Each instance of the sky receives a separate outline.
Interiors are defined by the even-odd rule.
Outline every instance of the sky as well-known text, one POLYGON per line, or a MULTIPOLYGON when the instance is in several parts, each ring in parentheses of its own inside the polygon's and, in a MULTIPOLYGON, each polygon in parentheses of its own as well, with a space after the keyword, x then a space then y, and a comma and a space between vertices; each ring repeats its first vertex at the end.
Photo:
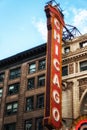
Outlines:
MULTIPOLYGON (((46 4, 49 0, 0 0, 0 60, 9 57, 26 50, 30 49, 34 47, 42 44, 47 42, 47 35, 46 20, 46 15, 44 9, 44 8, 46 4)), ((87 0, 56 0, 57 3, 59 3, 61 8, 62 8, 64 16, 64 20, 66 24, 72 25, 78 28, 81 33, 83 34, 87 33, 87 0)))

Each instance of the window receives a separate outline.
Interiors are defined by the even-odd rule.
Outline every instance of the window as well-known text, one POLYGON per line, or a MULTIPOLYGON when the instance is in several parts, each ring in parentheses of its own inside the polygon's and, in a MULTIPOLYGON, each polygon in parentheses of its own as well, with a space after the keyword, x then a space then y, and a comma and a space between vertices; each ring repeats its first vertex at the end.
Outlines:
POLYGON ((1 73, 0 76, 0 82, 3 82, 4 80, 4 73, 1 73))
POLYGON ((45 75, 42 75, 38 77, 38 86, 45 86, 45 75))
POLYGON ((29 89, 34 89, 35 83, 35 78, 32 78, 28 79, 28 89, 31 90, 29 89))
POLYGON ((10 103, 6 105, 6 115, 9 115, 17 113, 18 105, 18 103, 16 102, 12 102, 14 103, 10 103))
POLYGON ((63 68, 62 66, 62 76, 64 76, 68 75, 68 66, 64 66, 63 68))
POLYGON ((80 71, 84 71, 87 70, 87 61, 82 61, 84 62, 80 62, 80 71))
POLYGON ((30 120, 26 120, 25 123, 25 130, 32 130, 32 119, 28 119, 30 120))
POLYGON ((8 89, 8 95, 12 95, 18 93, 19 92, 19 88, 20 84, 19 83, 15 83, 15 84, 10 85, 8 89))
POLYGON ((10 77, 8 78, 13 79, 20 77, 20 68, 15 68, 17 69, 10 70, 10 77))
POLYGON ((29 65, 29 73, 34 73, 36 70, 36 65, 37 64, 33 63, 29 65))
POLYGON ((46 65, 46 60, 44 59, 42 60, 40 60, 39 63, 38 69, 41 70, 45 69, 46 65))
POLYGON ((37 118, 36 121, 36 130, 43 130, 43 118, 41 117, 39 118, 37 118))
POLYGON ((40 94, 42 95, 38 95, 37 98, 37 108, 43 108, 44 106, 44 94, 40 94))
POLYGON ((66 47, 65 49, 64 47, 64 52, 67 53, 71 52, 70 51, 70 47, 66 47))
POLYGON ((82 115, 86 115, 87 113, 87 93, 86 93, 83 98, 80 109, 80 114, 82 115))
POLYGON ((86 47, 87 45, 87 41, 82 42, 80 44, 80 48, 86 47))
POLYGON ((16 124, 14 123, 10 124, 6 124, 4 127, 4 130, 16 130, 16 124))
POLYGON ((27 97, 26 104, 26 110, 28 111, 32 111, 33 109, 34 101, 34 97, 33 96, 28 98, 27 97))
POLYGON ((4 89, 0 88, 0 99, 2 96, 3 90, 4 89))

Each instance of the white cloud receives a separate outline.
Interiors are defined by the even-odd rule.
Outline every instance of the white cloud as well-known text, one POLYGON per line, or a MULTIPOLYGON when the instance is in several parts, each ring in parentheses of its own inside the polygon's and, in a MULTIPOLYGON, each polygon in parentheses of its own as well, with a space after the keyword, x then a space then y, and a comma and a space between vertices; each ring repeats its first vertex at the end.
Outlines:
POLYGON ((87 10, 85 9, 81 10, 83 9, 78 9, 80 10, 75 10, 74 15, 75 13, 74 17, 74 21, 73 19, 74 25, 76 25, 78 28, 79 26, 79 28, 82 32, 83 33, 87 33, 87 10))
POLYGON ((64 10, 63 12, 64 16, 64 18, 67 17, 68 19, 69 15, 69 11, 68 10, 64 10))
MULTIPOLYGON (((73 25, 79 29, 79 30, 82 34, 87 33, 87 10, 85 9, 81 9, 71 8, 70 14, 71 16, 72 17, 68 19, 72 19, 70 21, 71 24, 72 22, 72 26, 73 25)), ((69 17, 70 17, 70 16, 69 15, 69 17)))
POLYGON ((34 26, 35 26, 42 37, 43 40, 47 41, 47 32, 46 21, 42 19, 41 19, 37 21, 36 21, 35 17, 32 22, 34 26))
MULTIPOLYGON (((65 18, 67 19, 67 23, 65 22, 67 24, 73 25, 73 26, 77 27, 82 34, 83 34, 87 33, 87 10, 85 9, 80 9, 72 8, 73 7, 67 9, 69 10, 65 11, 64 12, 65 18)), ((37 30, 40 34, 43 40, 47 41, 47 32, 46 21, 44 19, 40 19, 37 21, 34 17, 33 21, 33 25, 37 28, 37 30)))
POLYGON ((87 33, 87 9, 83 8, 85 9, 79 9, 74 7, 70 7, 66 9, 63 13, 64 13, 65 23, 73 26, 77 27, 82 34, 87 33))

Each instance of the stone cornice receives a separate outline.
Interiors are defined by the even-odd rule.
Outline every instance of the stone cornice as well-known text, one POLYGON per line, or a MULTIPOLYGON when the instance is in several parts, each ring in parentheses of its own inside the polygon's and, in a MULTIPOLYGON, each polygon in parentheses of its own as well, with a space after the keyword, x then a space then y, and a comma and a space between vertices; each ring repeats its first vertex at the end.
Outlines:
POLYGON ((62 57, 62 61, 67 61, 71 59, 75 59, 79 57, 81 57, 87 55, 87 47, 83 47, 85 48, 78 48, 76 51, 67 53, 68 54, 63 54, 62 57))
POLYGON ((14 64, 23 63, 23 62, 37 58, 37 57, 42 55, 46 55, 46 43, 43 44, 38 46, 31 49, 25 51, 17 54, 15 55, 2 60, 0 60, 0 70, 2 70, 2 68, 6 68, 14 64))
POLYGON ((62 46, 64 46, 72 44, 78 42, 80 43, 81 42, 87 41, 87 34, 83 34, 85 35, 82 35, 73 39, 64 41, 62 46))

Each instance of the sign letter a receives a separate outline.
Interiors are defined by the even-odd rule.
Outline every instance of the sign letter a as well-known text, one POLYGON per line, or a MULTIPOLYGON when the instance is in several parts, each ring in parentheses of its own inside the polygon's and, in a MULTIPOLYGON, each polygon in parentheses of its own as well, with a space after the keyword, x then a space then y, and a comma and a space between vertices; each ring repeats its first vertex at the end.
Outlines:
POLYGON ((55 74, 53 78, 53 84, 58 86, 60 89, 59 79, 57 74, 55 74))

